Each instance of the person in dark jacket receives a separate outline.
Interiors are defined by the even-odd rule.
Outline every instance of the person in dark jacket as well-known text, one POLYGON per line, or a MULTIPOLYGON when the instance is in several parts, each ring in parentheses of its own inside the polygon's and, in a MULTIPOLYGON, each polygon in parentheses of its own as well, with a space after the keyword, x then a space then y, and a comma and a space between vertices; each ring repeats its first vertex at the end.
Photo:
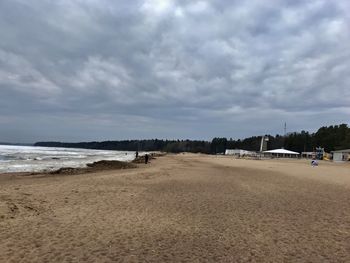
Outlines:
POLYGON ((145 154, 145 164, 147 164, 149 160, 149 158, 148 154, 145 154))

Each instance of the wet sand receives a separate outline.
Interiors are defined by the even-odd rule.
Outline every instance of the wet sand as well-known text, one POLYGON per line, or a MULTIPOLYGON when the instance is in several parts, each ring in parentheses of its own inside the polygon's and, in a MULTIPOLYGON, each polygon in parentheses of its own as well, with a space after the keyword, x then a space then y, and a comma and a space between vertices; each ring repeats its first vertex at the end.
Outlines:
POLYGON ((224 156, 220 157, 201 155, 182 154, 159 157, 148 165, 140 164, 134 169, 100 171, 86 174, 46 176, 0 175, 0 262, 350 262, 350 165, 321 162, 319 167, 311 167, 307 160, 239 160, 224 156))

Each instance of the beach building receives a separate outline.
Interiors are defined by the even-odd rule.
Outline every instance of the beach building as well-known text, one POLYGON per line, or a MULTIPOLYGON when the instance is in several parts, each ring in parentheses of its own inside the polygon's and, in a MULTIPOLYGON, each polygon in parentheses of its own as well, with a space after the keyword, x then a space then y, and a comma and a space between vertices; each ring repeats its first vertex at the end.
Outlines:
POLYGON ((302 152, 301 154, 303 159, 304 158, 310 159, 315 158, 316 154, 315 152, 302 152))
POLYGON ((225 155, 240 156, 249 156, 255 154, 255 152, 245 150, 241 149, 226 149, 225 151, 225 155))
POLYGON ((287 157, 291 158, 294 157, 294 158, 299 156, 300 154, 297 152, 292 151, 284 149, 273 149, 275 150, 263 151, 263 154, 268 156, 275 157, 287 157))
POLYGON ((342 161, 349 161, 350 157, 350 149, 346 149, 344 150, 332 151, 333 155, 333 161, 339 162, 342 161))

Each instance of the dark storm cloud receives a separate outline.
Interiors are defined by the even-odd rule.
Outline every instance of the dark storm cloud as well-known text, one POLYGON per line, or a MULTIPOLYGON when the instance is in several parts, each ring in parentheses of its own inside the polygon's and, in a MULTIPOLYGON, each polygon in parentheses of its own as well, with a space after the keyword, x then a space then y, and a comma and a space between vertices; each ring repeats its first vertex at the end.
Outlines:
POLYGON ((281 127, 286 120, 292 130, 307 129, 313 130, 323 125, 349 121, 350 106, 350 47, 350 21, 348 1, 227 1, 179 1, 163 0, 131 1, 84 1, 80 0, 42 1, 6 0, 0 2, 0 126, 0 140, 29 141, 45 139, 78 140, 160 137, 175 138, 209 138, 216 136, 241 137, 264 133, 281 133, 281 127))

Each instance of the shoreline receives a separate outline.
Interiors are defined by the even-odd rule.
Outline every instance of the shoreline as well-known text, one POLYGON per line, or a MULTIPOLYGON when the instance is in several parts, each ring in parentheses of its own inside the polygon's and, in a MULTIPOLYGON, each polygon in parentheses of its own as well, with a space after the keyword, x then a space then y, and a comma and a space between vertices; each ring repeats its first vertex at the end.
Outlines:
MULTIPOLYGON (((70 167, 63 167, 50 171, 28 172, 14 172, 0 173, 0 178, 3 177, 23 178, 24 177, 43 177, 65 175, 69 175, 84 174, 101 172, 109 170, 113 170, 115 171, 125 169, 134 169, 139 167, 139 165, 144 163, 144 155, 142 155, 130 161, 106 160, 102 160, 91 163, 87 163, 85 167, 76 167, 78 168, 70 167)), ((149 161, 154 160, 159 157, 165 156, 167 154, 160 152, 153 152, 149 154, 149 161)))
POLYGON ((91 163, 87 163, 85 167, 62 167, 58 169, 46 171, 30 172, 12 172, 0 173, 0 177, 3 176, 16 176, 20 177, 39 176, 61 175, 65 175, 82 174, 109 170, 132 169, 138 167, 134 164, 133 160, 129 162, 109 160, 102 160, 91 163))

